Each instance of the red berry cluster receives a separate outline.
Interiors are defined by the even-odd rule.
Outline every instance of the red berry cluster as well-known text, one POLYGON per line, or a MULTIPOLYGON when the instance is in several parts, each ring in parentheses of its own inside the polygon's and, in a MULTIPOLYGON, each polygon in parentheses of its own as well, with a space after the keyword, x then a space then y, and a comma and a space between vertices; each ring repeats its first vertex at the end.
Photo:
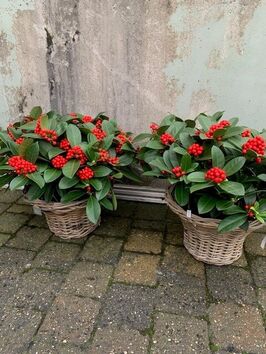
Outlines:
POLYGON ((167 145, 172 143, 176 140, 175 139, 172 135, 168 133, 165 133, 161 135, 160 139, 162 143, 162 144, 167 145))
POLYGON ((55 157, 51 160, 51 164, 52 164, 54 168, 58 169, 62 169, 65 164, 67 163, 67 159, 64 157, 60 155, 59 155, 55 157))
POLYGON ((67 152, 66 159, 69 160, 73 158, 76 159, 80 160, 80 163, 83 164, 87 161, 87 158, 85 154, 82 149, 78 146, 74 146, 74 147, 69 149, 67 152))
POLYGON ((247 215, 252 218, 255 216, 254 212, 251 210, 250 209, 253 205, 246 204, 245 206, 246 212, 247 210, 247 215))
POLYGON ((99 119, 95 122, 97 123, 95 124, 97 128, 101 129, 102 127, 102 121, 103 120, 99 119))
POLYGON ((177 166, 173 168, 172 171, 175 175, 175 176, 179 178, 180 177, 186 174, 186 172, 182 170, 183 169, 179 166, 177 166))
MULTIPOLYGON (((211 125, 208 131, 205 133, 206 137, 211 138, 213 138, 213 135, 216 130, 225 128, 226 127, 230 126, 230 122, 227 120, 223 120, 221 121, 216 124, 211 125)), ((220 136, 219 139, 216 140, 222 140, 220 136)))
POLYGON ((242 138, 243 137, 250 137, 251 135, 251 131, 249 129, 247 129, 245 130, 241 133, 242 138))
POLYGON ((116 153, 121 154, 122 152, 122 148, 123 144, 119 143, 115 148, 116 153))
POLYGON ((247 142, 242 145, 242 153, 245 154, 249 151, 247 150, 252 150, 256 152, 258 155, 262 155, 263 157, 265 150, 266 146, 266 142, 264 138, 261 136, 257 136, 253 138, 250 138, 247 142))
POLYGON ((212 167, 214 168, 209 169, 205 175, 205 179, 210 180, 211 180, 216 183, 220 183, 227 179, 225 178, 227 177, 225 171, 223 169, 216 167, 212 167))
POLYGON ((78 124, 79 122, 79 120, 77 119, 73 119, 72 122, 74 124, 78 124))
POLYGON ((25 138, 21 137, 15 140, 16 144, 20 144, 19 145, 23 143, 24 139, 25 138))
POLYGON ((199 129, 196 129, 194 133, 196 136, 199 136, 201 132, 199 129))
POLYGON ((189 154, 197 157, 198 156, 202 154, 204 149, 203 146, 200 145, 196 143, 195 143, 191 145, 190 145, 187 150, 189 154))
POLYGON ((153 134, 156 133, 159 128, 159 125, 155 123, 151 123, 150 126, 150 128, 153 134))
POLYGON ((15 172, 19 175, 26 175, 26 174, 35 172, 37 170, 37 166, 34 164, 26 160, 25 160, 20 156, 13 156, 8 159, 8 164, 15 169, 15 172))
POLYGON ((15 141, 15 136, 14 135, 8 128, 13 127, 13 124, 9 124, 7 129, 7 132, 10 138, 15 141))
POLYGON ((110 157, 108 160, 109 163, 113 165, 117 165, 119 162, 119 158, 117 157, 110 157))
POLYGON ((262 162, 262 158, 261 157, 257 157, 256 159, 255 157, 255 161, 258 165, 259 164, 262 162))
POLYGON ((94 128, 92 131, 92 135, 93 134, 96 136, 97 140, 101 140, 105 138, 106 137, 106 133, 100 128, 96 128, 98 127, 94 128))
POLYGON ((68 115, 74 118, 78 117, 77 116, 77 113, 73 112, 70 112, 68 115))
POLYGON ((123 133, 121 133, 117 135, 116 138, 117 139, 119 140, 121 144, 123 144, 127 142, 128 141, 128 137, 123 133))
POLYGON ((54 131, 56 130, 46 129, 42 129, 41 126, 41 118, 42 117, 38 118, 36 127, 34 131, 35 133, 39 135, 45 140, 49 142, 54 145, 56 145, 56 141, 58 137, 56 132, 54 131))
POLYGON ((65 139, 62 139, 59 145, 60 148, 66 151, 70 149, 70 144, 67 138, 63 138, 65 139))
POLYGON ((108 151, 104 149, 99 149, 99 153, 100 157, 99 156, 99 161, 106 162, 108 161, 110 156, 109 155, 108 151))
POLYGON ((82 122, 85 123, 89 123, 93 121, 93 118, 92 117, 88 115, 84 115, 82 119, 82 122))
POLYGON ((78 177, 82 180, 85 180, 93 178, 94 174, 94 172, 91 168, 87 167, 82 168, 84 169, 80 169, 77 173, 78 177))

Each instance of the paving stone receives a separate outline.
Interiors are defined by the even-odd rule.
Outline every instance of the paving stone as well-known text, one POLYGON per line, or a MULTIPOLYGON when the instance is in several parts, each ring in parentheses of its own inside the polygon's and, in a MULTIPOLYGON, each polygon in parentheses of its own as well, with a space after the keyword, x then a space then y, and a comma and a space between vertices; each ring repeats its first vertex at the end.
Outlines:
POLYGON ((124 218, 109 217, 105 217, 104 219, 103 217, 101 224, 94 232, 94 234, 99 235, 106 235, 104 236, 123 238, 127 237, 127 236, 129 229, 130 223, 130 219, 124 218))
POLYGON ((0 203, 0 214, 9 208, 9 205, 4 203, 0 203))
POLYGON ((0 215, 0 218, 1 232, 6 233, 14 233, 24 224, 25 224, 29 217, 30 216, 20 214, 16 214, 5 212, 4 213, 0 215))
POLYGON ((226 303, 224 304, 211 305, 209 312, 210 326, 212 342, 217 345, 222 349, 227 350, 230 352, 244 352, 262 354, 266 352, 266 339, 262 321, 258 309, 250 305, 246 305, 241 307, 232 303, 226 303))
POLYGON ((123 254, 119 262, 114 274, 114 280, 117 281, 129 283, 147 285, 152 286, 156 284, 157 276, 156 272, 159 262, 160 258, 159 256, 147 255, 131 253, 123 253, 123 254))
POLYGON ((159 231, 164 231, 165 227, 165 222, 163 221, 145 220, 134 220, 132 226, 134 228, 141 229, 145 229, 159 231))
POLYGON ((77 256, 80 251, 80 247, 78 245, 61 243, 53 242, 48 242, 36 257, 32 263, 33 267, 38 267, 45 268, 53 270, 64 270, 70 267, 73 263, 77 256))
POLYGON ((167 223, 166 230, 166 237, 165 242, 171 244, 171 245, 182 246, 183 244, 183 227, 181 223, 179 224, 171 224, 167 223))
POLYGON ((19 283, 20 283, 19 273, 17 269, 15 267, 8 265, 4 266, 0 266, 0 316, 2 315, 7 304, 11 303, 19 283))
POLYGON ((262 224, 260 228, 256 230, 256 233, 262 233, 266 234, 266 225, 264 224, 262 224))
POLYGON ((144 203, 140 203, 137 207, 135 215, 135 219, 148 220, 156 220, 154 221, 161 220, 165 220, 167 210, 166 206, 161 204, 144 203))
POLYGON ((255 291, 252 285, 252 280, 251 276, 249 272, 243 269, 234 267, 224 266, 226 267, 210 266, 206 266, 207 278, 207 284, 209 291, 211 295, 215 300, 222 301, 230 301, 238 303, 256 304, 256 298, 255 291))
POLYGON ((166 246, 164 253, 164 257, 163 259, 161 268, 163 273, 175 273, 179 272, 188 274, 204 279, 205 277, 204 264, 196 260, 188 253, 186 249, 182 247, 166 246))
POLYGON ((82 349, 77 346, 73 345, 69 345, 66 340, 65 342, 67 342, 62 344, 52 342, 50 338, 48 338, 45 336, 39 336, 35 337, 33 341, 29 350, 22 354, 88 354, 88 351, 82 349))
POLYGON ((266 256, 266 247, 262 248, 261 245, 262 240, 264 239, 265 235, 261 233, 253 233, 247 236, 245 243, 245 249, 248 253, 259 256, 266 256))
POLYGON ((113 267, 109 265, 96 263, 83 262, 79 262, 72 268, 63 285, 62 290, 65 293, 69 293, 74 295, 94 297, 101 298, 106 289, 112 273, 113 267))
POLYGON ((114 216, 124 217, 128 218, 129 217, 133 217, 136 209, 138 205, 138 203, 133 202, 123 201, 119 200, 121 201, 118 201, 118 206, 116 211, 110 211, 106 210, 103 212, 107 212, 107 214, 114 216))
POLYGON ((62 342, 66 341, 69 343, 80 345, 87 341, 93 329, 94 323, 100 307, 100 303, 89 298, 83 298, 67 295, 62 295, 55 298, 52 306, 46 316, 42 325, 39 330, 40 335, 48 336, 49 335, 52 341, 64 343, 62 342))
POLYGON ((150 327, 151 321, 151 315, 153 310, 155 290, 154 289, 140 286, 130 286, 119 284, 114 284, 109 290, 104 299, 102 311, 102 316, 99 321, 99 328, 103 328, 112 324, 120 328, 134 329, 143 331, 150 327))
POLYGON ((264 257, 258 257, 255 259, 251 260, 251 270, 255 283, 258 287, 266 287, 266 275, 265 277, 266 271, 266 258, 264 257))
POLYGON ((201 316, 206 315, 206 291, 205 284, 203 280, 187 274, 178 273, 168 277, 166 276, 160 277, 160 282, 158 287, 156 290, 157 295, 156 300, 156 309, 163 312, 168 312, 178 314, 201 316))
POLYGON ((35 215, 28 223, 29 226, 33 226, 43 228, 48 228, 48 224, 47 223, 44 215, 40 216, 39 215, 35 215))
POLYGON ((89 354, 102 354, 119 353, 146 354, 149 341, 147 335, 146 337, 142 335, 136 330, 119 329, 114 326, 109 326, 102 329, 98 329, 94 338, 93 343, 89 349, 89 354))
POLYGON ((10 238, 12 236, 9 234, 4 234, 0 233, 0 246, 4 245, 10 238))
POLYGON ((247 260, 244 253, 243 253, 240 258, 232 263, 232 266, 243 267, 247 267, 248 265, 247 260))
POLYGON ((7 246, 24 249, 27 249, 35 251, 39 250, 42 246, 48 240, 51 235, 51 233, 48 229, 42 228, 32 228, 25 226, 19 230, 14 238, 7 242, 7 246))
POLYGON ((26 265, 26 264, 30 263, 34 256, 35 256, 35 252, 33 252, 25 250, 13 249, 5 247, 1 247, 0 250, 0 267, 2 268, 7 267, 9 266, 14 268, 18 271, 22 271, 26 265))
POLYGON ((31 205, 29 201, 22 195, 22 197, 20 197, 17 201, 16 199, 16 204, 23 205, 31 205))
POLYGON ((258 289, 258 302, 266 316, 266 288, 260 288, 262 289, 258 289))
POLYGON ((41 313, 33 310, 14 308, 9 308, 2 317, 0 323, 0 352, 3 354, 18 354, 23 352, 27 348, 33 337, 42 319, 41 313))
POLYGON ((53 234, 50 239, 52 241, 63 243, 72 243, 80 245, 86 244, 84 243, 92 236, 87 236, 80 238, 74 239, 76 238, 68 239, 64 239, 60 237, 53 234))
POLYGON ((161 232, 152 231, 137 229, 131 229, 131 231, 129 235, 129 237, 124 247, 124 249, 128 251, 139 252, 147 253, 158 254, 161 252, 161 243, 163 235, 161 232))
POLYGON ((19 199, 22 195, 22 192, 20 191, 11 191, 8 189, 1 189, 0 192, 0 203, 12 203, 19 199))
POLYGON ((97 236, 92 236, 86 243, 82 252, 80 258, 84 260, 88 260, 94 262, 100 262, 110 264, 116 264, 121 250, 123 241, 118 239, 110 238, 105 238, 97 236))
POLYGON ((161 354, 165 353, 192 354, 206 354, 210 353, 209 347, 208 332, 206 321, 194 318, 190 318, 179 315, 167 314, 161 313, 156 316, 155 320, 154 331, 155 331, 152 342, 151 353, 161 354))
POLYGON ((7 210, 9 212, 21 214, 29 214, 29 215, 33 214, 33 210, 32 206, 28 205, 14 204, 7 210))
POLYGON ((44 270, 40 270, 32 269, 22 275, 13 301, 16 306, 21 307, 34 308, 34 309, 43 311, 46 310, 53 300, 55 296, 59 291, 63 280, 62 274, 44 270))

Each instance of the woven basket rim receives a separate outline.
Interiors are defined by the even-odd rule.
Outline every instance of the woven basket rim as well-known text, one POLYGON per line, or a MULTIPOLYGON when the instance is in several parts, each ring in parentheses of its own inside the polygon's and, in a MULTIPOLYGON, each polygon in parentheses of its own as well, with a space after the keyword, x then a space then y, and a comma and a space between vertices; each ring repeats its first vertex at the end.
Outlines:
POLYGON ((87 199, 78 201, 69 202, 65 203, 57 202, 46 202, 42 200, 38 199, 30 203, 33 205, 37 206, 41 209, 48 212, 59 211, 65 212, 69 209, 80 208, 84 208, 87 202, 87 199))
MULTIPOLYGON (((199 216, 195 214, 192 214, 191 218, 187 217, 187 214, 185 210, 179 205, 175 202, 172 196, 172 192, 174 188, 174 186, 170 186, 167 188, 165 200, 167 205, 168 205, 175 214, 180 215, 184 218, 189 222, 202 223, 206 224, 210 228, 217 228, 219 223, 223 219, 208 218, 204 218, 199 216)), ((252 229, 257 229, 264 225, 260 223, 256 220, 255 221, 249 222, 249 229, 246 233, 250 233, 252 229)), ((239 231, 243 232, 244 230, 240 228, 237 228, 232 232, 239 231)))

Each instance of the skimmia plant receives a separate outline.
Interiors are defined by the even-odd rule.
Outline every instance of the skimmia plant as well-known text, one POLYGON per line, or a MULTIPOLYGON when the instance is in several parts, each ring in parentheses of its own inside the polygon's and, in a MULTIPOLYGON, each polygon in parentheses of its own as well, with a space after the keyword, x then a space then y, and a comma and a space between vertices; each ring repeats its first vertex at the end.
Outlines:
POLYGON ((135 152, 131 140, 130 134, 120 130, 115 121, 100 113, 94 118, 90 116, 74 113, 62 116, 54 112, 43 113, 40 107, 34 107, 29 116, 24 117, 22 121, 9 125, 6 131, 0 131, 0 186, 8 185, 11 190, 23 188, 26 195, 29 200, 41 199, 47 202, 60 202, 65 203, 73 201, 87 199, 87 216, 91 222, 96 223, 99 219, 102 207, 112 210, 116 209, 116 198, 112 188, 114 180, 120 180, 124 177, 135 181, 139 178, 132 172, 131 167, 135 158, 135 152))
POLYGON ((151 123, 151 134, 141 134, 135 138, 135 142, 142 141, 138 157, 143 165, 144 175, 165 178, 173 185, 173 197, 181 207, 203 217, 222 219, 217 230, 223 233, 240 227, 247 230, 250 221, 257 220, 262 223, 266 220, 266 159, 265 155, 266 139, 266 129, 261 132, 238 125, 238 119, 234 118, 227 120, 222 119, 223 112, 218 112, 211 116, 201 114, 194 120, 183 120, 173 115, 165 116, 160 125, 151 123))

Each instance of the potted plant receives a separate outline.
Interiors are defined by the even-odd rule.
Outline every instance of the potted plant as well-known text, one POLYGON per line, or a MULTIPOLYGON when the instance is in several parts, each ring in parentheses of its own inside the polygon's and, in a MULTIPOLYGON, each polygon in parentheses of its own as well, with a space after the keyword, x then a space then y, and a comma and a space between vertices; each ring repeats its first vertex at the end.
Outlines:
POLYGON ((195 258, 208 263, 219 265, 232 263, 241 256, 245 237, 254 230, 262 226, 266 219, 266 160, 265 155, 266 139, 266 130, 261 132, 238 125, 238 119, 234 118, 227 120, 222 119, 223 112, 218 112, 211 116, 201 114, 194 120, 183 120, 173 115, 166 116, 160 124, 151 124, 151 134, 142 134, 136 137, 135 141, 143 141, 138 157, 143 165, 144 175, 167 179, 170 185, 166 195, 166 203, 182 220, 184 227, 184 244, 187 249, 195 258))
POLYGON ((40 107, 34 107, 29 115, 22 120, 9 125, 6 131, 0 131, 0 187, 7 185, 12 190, 23 188, 26 198, 41 209, 45 215, 51 231, 63 238, 76 238, 85 236, 96 228, 100 220, 101 207, 111 210, 116 209, 117 203, 113 188, 113 181, 120 180, 125 176, 137 180, 130 167, 135 157, 134 149, 131 143, 130 133, 125 133, 118 128, 117 123, 101 113, 94 118, 87 115, 72 113, 63 116, 55 112, 43 113, 40 107))

